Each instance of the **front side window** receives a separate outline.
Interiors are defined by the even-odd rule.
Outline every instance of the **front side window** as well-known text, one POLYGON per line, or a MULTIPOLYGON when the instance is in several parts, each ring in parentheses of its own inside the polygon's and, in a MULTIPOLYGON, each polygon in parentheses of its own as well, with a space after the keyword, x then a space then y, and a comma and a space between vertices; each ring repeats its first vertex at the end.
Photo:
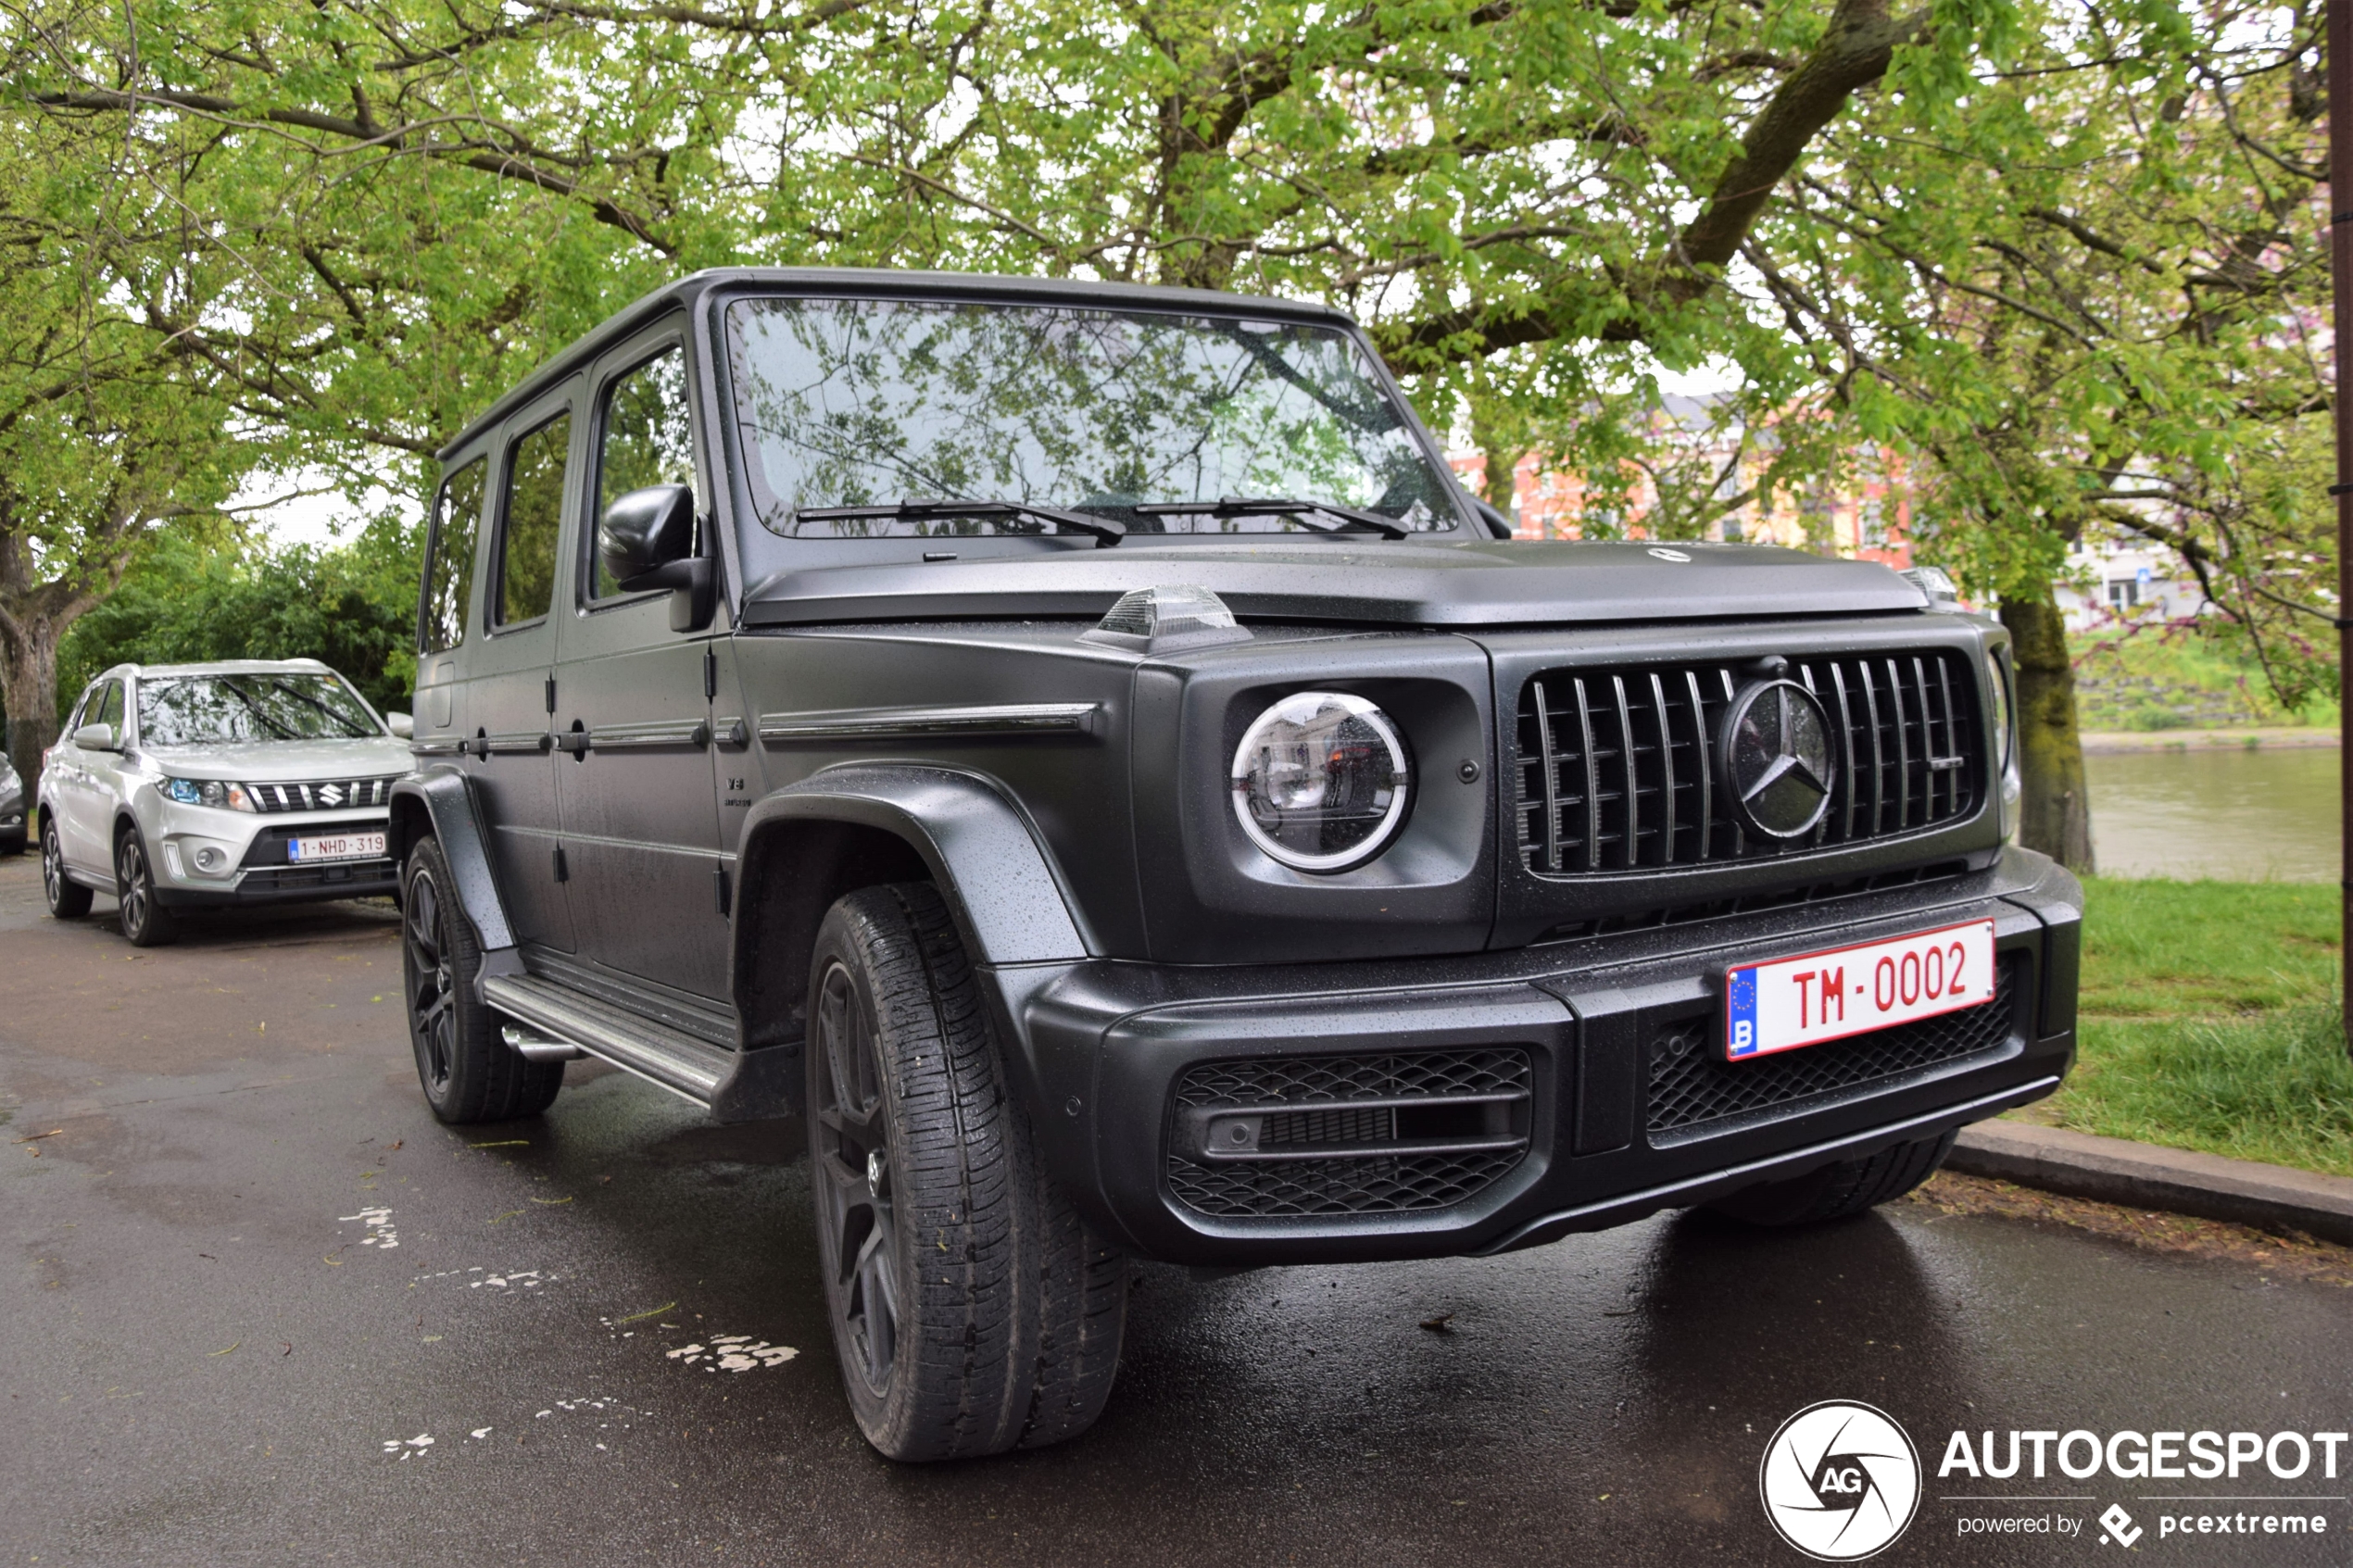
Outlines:
MULTIPOLYGON (((614 500, 635 490, 659 484, 693 485, 695 477, 684 353, 674 345, 618 378, 607 391, 599 431, 597 496, 593 517, 598 519, 614 500)), ((588 532, 592 599, 610 598, 620 591, 597 551, 593 529, 588 532)))
POLYGON ((508 466, 500 539, 499 620, 503 625, 546 616, 551 607, 569 445, 569 411, 526 433, 511 446, 508 466))
POLYGON ((456 646, 465 634, 486 463, 476 458, 447 477, 436 501, 425 572, 419 646, 421 651, 429 655, 456 646))
POLYGON ((770 299, 739 300, 727 310, 728 372, 754 509, 769 531, 788 536, 1037 531, 1015 518, 832 518, 802 514, 918 499, 1003 501, 1097 515, 1150 534, 1329 531, 1315 515, 1294 512, 1153 512, 1152 505, 1290 498, 1374 511, 1412 532, 1454 527, 1453 491, 1353 337, 1319 324, 1101 309, 875 300, 770 299))
POLYGON ((103 682, 85 701, 80 724, 107 723, 115 726, 115 735, 118 743, 122 740, 123 703, 122 683, 119 680, 109 679, 103 682))
POLYGON ((252 742, 374 738, 384 734, 358 697, 337 679, 325 674, 273 673, 165 677, 143 680, 137 699, 143 743, 157 747, 236 744, 252 742))

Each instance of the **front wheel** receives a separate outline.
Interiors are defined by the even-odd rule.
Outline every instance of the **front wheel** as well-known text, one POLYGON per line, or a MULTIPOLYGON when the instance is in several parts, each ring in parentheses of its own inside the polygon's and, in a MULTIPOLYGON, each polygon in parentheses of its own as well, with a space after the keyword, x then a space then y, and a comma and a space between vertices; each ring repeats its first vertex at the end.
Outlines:
POLYGON ((510 1120, 538 1114, 552 1103, 562 1085, 563 1063, 530 1061, 504 1043, 494 1013, 477 998, 476 985, 483 956, 473 930, 454 895, 455 881, 435 839, 426 836, 410 852, 404 873, 402 961, 406 1010, 421 1085, 430 1109, 440 1122, 455 1124, 510 1120))
POLYGON ((828 1313, 849 1401, 864 1436, 885 1456, 908 1461, 973 1457, 1060 1442, 1091 1426, 1109 1396, 1124 1332, 1126 1261, 1096 1236, 1040 1169, 1027 1122, 1010 1092, 975 977, 940 895, 926 883, 862 889, 836 902, 821 926, 812 960, 807 1057, 812 1184, 828 1313))
POLYGON ((48 909, 55 919, 76 919, 87 915, 93 904, 93 890, 70 879, 65 869, 59 837, 51 811, 42 811, 41 837, 44 886, 48 909))
POLYGON ((162 906, 156 887, 152 866, 141 834, 136 827, 126 827, 118 837, 116 851, 117 891, 120 933, 136 947, 151 947, 173 942, 178 934, 174 916, 162 906))
POLYGON ((1707 1206, 1715 1211, 1758 1226, 1778 1227, 1815 1223, 1853 1216, 1907 1194, 1933 1175, 1949 1153, 1957 1135, 1950 1131, 1941 1136, 1901 1144, 1867 1158, 1835 1162, 1795 1178, 1750 1187, 1707 1206))

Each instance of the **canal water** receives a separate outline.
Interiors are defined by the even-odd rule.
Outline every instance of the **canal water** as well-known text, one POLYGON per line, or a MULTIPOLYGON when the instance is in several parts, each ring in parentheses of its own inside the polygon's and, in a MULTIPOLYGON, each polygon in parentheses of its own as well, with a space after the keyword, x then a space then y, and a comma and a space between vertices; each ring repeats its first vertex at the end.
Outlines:
POLYGON ((2095 854, 2101 875, 2332 882, 2341 876, 2339 786, 2340 751, 2334 747, 2215 748, 2191 750, 2091 753, 2085 757, 2091 797, 2095 854))

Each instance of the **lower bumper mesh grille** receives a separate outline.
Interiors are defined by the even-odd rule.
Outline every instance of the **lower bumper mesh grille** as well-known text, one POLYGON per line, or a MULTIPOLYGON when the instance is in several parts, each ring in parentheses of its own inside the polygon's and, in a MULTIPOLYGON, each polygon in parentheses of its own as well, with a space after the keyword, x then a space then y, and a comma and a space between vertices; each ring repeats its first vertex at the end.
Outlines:
POLYGON ((1719 1023, 1714 1015, 1680 1022, 1654 1040, 1650 1051, 1647 1127, 1652 1134, 1672 1131, 1793 1102, 1997 1049, 2007 1043, 2013 1032, 2021 960, 2004 960, 1994 1001, 1977 1007, 1758 1060, 1735 1063, 1723 1060, 1713 1048, 1719 1023))
POLYGON ((1172 1098, 1166 1173, 1171 1193, 1189 1209, 1212 1217, 1287 1218, 1426 1210, 1466 1202, 1509 1173, 1525 1158, 1529 1142, 1531 1066, 1528 1051, 1516 1047, 1254 1060, 1196 1064, 1180 1078, 1172 1098))

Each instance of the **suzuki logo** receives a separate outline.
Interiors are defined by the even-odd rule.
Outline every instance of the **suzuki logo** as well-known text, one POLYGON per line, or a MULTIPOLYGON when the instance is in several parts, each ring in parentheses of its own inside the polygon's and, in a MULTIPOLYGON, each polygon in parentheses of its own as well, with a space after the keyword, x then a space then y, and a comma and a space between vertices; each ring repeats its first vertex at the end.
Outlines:
POLYGON ((320 800, 327 807, 340 806, 343 799, 343 792, 340 786, 333 784, 327 784, 320 787, 318 794, 320 800))

